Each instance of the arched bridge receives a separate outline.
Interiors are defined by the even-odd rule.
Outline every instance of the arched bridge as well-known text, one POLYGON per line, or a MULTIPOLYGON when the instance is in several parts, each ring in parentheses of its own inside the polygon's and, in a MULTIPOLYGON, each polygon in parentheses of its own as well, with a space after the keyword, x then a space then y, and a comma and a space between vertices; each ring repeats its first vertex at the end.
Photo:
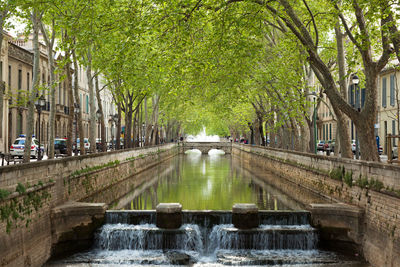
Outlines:
POLYGON ((182 142, 184 143, 180 143, 181 153, 184 153, 189 150, 196 149, 200 150, 203 154, 208 154, 208 152, 212 149, 217 149, 222 150, 227 154, 231 154, 232 148, 232 144, 229 142, 182 142))

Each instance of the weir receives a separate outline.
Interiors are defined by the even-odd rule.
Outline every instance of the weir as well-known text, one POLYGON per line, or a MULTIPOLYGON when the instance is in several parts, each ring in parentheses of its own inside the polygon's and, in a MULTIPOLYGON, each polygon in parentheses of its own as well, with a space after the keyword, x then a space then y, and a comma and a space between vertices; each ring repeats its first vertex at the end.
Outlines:
POLYGON ((177 229, 162 229, 156 226, 157 214, 153 211, 107 211, 105 224, 96 233, 95 243, 92 251, 78 254, 72 257, 59 262, 59 264, 72 264, 87 263, 90 257, 90 263, 105 264, 200 264, 234 264, 234 258, 240 256, 242 265, 283 264, 324 263, 332 263, 340 261, 333 253, 329 253, 318 250, 318 234, 316 229, 309 225, 310 214, 306 211, 281 212, 267 211, 260 211, 257 216, 262 224, 258 227, 244 230, 236 229, 232 223, 232 213, 228 211, 183 211, 183 225, 177 229))

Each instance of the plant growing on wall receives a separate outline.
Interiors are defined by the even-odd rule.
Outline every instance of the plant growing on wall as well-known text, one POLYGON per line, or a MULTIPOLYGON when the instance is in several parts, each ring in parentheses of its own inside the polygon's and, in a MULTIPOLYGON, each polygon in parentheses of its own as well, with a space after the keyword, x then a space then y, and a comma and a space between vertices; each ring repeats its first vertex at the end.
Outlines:
MULTIPOLYGON (((38 212, 41 207, 51 198, 51 194, 47 190, 43 188, 43 184, 40 180, 39 183, 33 186, 25 186, 18 182, 15 192, 19 194, 9 199, 6 198, 12 193, 4 189, 0 191, 0 218, 1 222, 6 222, 6 232, 10 233, 13 227, 16 228, 22 224, 27 228, 32 221, 31 215, 34 211, 38 212)), ((53 183, 50 180, 49 183, 53 183)))

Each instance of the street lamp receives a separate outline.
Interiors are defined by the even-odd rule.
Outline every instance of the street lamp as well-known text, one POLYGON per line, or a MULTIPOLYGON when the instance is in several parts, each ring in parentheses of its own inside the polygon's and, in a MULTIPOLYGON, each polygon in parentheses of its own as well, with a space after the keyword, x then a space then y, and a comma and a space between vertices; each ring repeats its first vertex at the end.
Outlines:
MULTIPOLYGON (((38 125, 39 123, 38 136, 39 145, 38 154, 38 160, 41 160, 42 157, 41 152, 41 147, 40 140, 41 142, 40 124, 41 126, 40 118, 41 112, 44 107, 45 107, 46 101, 46 100, 42 94, 39 98, 37 93, 36 97, 35 104, 38 114, 38 125)), ((52 144, 50 145, 55 145, 53 144, 52 144)))
POLYGON ((352 83, 356 85, 359 84, 359 78, 355 73, 352 77, 352 83))
POLYGON ((143 121, 142 126, 142 147, 144 147, 145 142, 144 144, 145 139, 144 141, 145 135, 145 124, 143 121))
POLYGON ((76 122, 75 127, 75 132, 76 136, 75 137, 76 141, 75 148, 75 154, 77 157, 78 153, 78 115, 80 111, 80 108, 78 103, 75 103, 74 106, 74 110, 76 122))
MULTIPOLYGON (((354 86, 354 93, 355 93, 357 89, 357 85, 358 85, 360 81, 358 76, 355 73, 352 77, 352 82, 354 86)), ((356 128, 355 134, 356 140, 356 149, 355 153, 356 159, 359 159, 359 144, 358 139, 357 126, 356 128)), ((357 99, 358 102, 359 104, 359 108, 361 108, 361 101, 358 101, 361 99, 357 99)), ((354 103, 357 103, 355 100, 354 103)), ((360 93, 359 95, 361 95, 360 93)))

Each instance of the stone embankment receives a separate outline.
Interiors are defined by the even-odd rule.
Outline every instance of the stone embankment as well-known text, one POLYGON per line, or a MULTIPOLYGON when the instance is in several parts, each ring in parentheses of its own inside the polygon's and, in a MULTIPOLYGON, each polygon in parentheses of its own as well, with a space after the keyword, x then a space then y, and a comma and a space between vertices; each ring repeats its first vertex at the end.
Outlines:
MULTIPOLYGON (((232 151, 233 156, 239 160, 242 167, 249 169, 259 168, 268 172, 273 172, 297 185, 311 190, 331 200, 332 204, 319 204, 309 205, 314 225, 320 229, 322 241, 332 244, 339 244, 344 247, 355 246, 373 266, 400 266, 400 166, 390 165, 381 163, 339 158, 263 147, 233 144, 232 151)), ((301 202, 301 195, 297 199, 301 202)))
MULTIPOLYGON (((93 230, 103 223, 106 204, 98 204, 84 203, 85 200, 101 191, 178 154, 179 150, 176 144, 168 144, 160 146, 92 154, 74 157, 0 167, 0 266, 40 266, 47 261, 50 256, 59 253, 83 249, 92 243, 93 230)), ((137 187, 143 181, 138 181, 137 187)))

